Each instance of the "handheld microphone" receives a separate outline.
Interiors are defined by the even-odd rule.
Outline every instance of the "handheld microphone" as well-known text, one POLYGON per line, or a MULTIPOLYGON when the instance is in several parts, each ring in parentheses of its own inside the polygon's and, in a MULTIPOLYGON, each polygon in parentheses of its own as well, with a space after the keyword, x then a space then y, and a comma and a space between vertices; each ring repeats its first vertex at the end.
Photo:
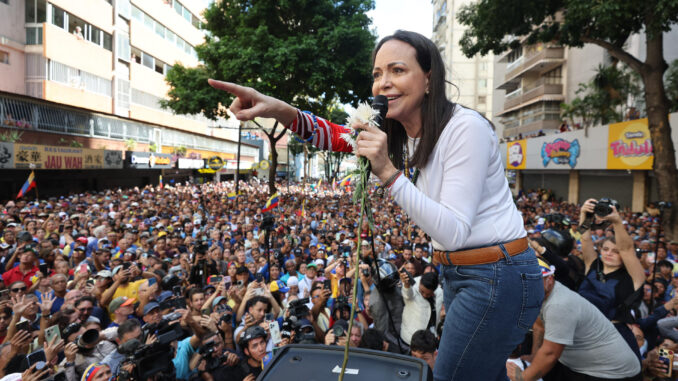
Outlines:
POLYGON ((372 105, 373 109, 379 112, 379 114, 375 120, 376 124, 382 131, 386 131, 382 125, 388 110, 388 100, 386 96, 382 95, 377 95, 374 99, 372 105))
MULTIPOLYGON (((380 113, 375 117, 375 122, 379 129, 386 132, 384 126, 382 125, 388 110, 388 100, 386 96, 382 95, 375 96, 372 104, 372 108, 380 113)), ((364 188, 367 188, 367 183, 369 179, 368 175, 364 183, 364 188)), ((367 168, 369 174, 371 171, 371 162, 367 168)))

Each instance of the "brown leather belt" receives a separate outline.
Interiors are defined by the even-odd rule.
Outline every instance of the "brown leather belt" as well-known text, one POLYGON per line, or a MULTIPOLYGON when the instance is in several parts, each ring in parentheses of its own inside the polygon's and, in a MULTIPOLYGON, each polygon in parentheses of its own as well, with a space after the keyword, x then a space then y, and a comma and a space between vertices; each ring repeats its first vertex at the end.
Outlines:
MULTIPOLYGON (((499 245, 474 249, 455 251, 434 251, 433 258, 434 263, 439 263, 445 265, 459 265, 457 266, 484 264, 496 262, 505 257, 499 245)), ((503 244, 510 257, 523 252, 528 248, 528 243, 527 236, 503 244)))

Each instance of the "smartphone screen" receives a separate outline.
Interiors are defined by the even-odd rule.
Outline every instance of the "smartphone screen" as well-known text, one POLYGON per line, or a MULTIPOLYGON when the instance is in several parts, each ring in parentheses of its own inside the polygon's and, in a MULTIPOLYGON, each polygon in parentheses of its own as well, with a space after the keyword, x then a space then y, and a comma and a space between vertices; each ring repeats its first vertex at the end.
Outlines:
POLYGON ((148 279, 148 283, 150 287, 151 286, 155 284, 156 284, 157 280, 155 277, 152 277, 148 279))
POLYGON ((330 279, 326 279, 323 281, 323 285, 324 289, 331 290, 331 281, 330 279))
POLYGON ((20 322, 16 325, 16 329, 19 331, 23 330, 25 331, 29 331, 30 325, 29 327, 29 322, 26 320, 20 322))
POLYGON ((46 357, 43 349, 40 349, 36 351, 27 355, 27 359, 29 367, 35 364, 39 361, 46 362, 46 357))

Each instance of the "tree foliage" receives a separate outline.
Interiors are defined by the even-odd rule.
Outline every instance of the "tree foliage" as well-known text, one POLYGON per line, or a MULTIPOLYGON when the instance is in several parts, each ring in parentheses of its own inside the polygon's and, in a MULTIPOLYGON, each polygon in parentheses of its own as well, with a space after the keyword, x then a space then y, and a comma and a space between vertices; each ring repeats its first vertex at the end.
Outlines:
POLYGON ((206 36, 205 43, 195 47, 202 64, 196 68, 188 68, 180 64, 175 64, 166 77, 170 90, 164 105, 179 113, 202 113, 211 118, 225 115, 225 110, 218 105, 230 103, 227 95, 208 86, 206 80, 210 78, 225 80, 252 87, 262 92, 314 113, 322 113, 334 101, 356 104, 370 96, 371 51, 375 43, 375 37, 369 30, 370 20, 365 13, 374 7, 373 0, 323 0, 317 1, 295 0, 251 0, 234 2, 216 1, 204 12, 206 36))
MULTIPOLYGON (((215 1, 204 11, 206 36, 205 43, 195 47, 201 63, 198 67, 188 68, 177 62, 165 77, 170 87, 167 99, 161 104, 179 114, 202 114, 212 119, 226 115, 226 106, 232 101, 228 94, 211 88, 207 83, 208 78, 224 80, 255 88, 259 91, 287 102, 301 109, 324 116, 334 102, 357 104, 370 96, 371 51, 375 44, 375 36, 369 29, 371 21, 365 13, 374 7, 373 0, 246 0, 242 1, 215 1)), ((272 148, 272 162, 268 190, 274 194, 275 169, 277 165, 277 153, 273 147, 284 133, 276 123, 273 129, 265 132, 272 148)))
POLYGON ((608 124, 623 121, 627 112, 627 100, 631 97, 635 99, 642 97, 642 87, 638 76, 625 66, 617 67, 617 65, 601 65, 596 69, 596 75, 587 83, 580 83, 576 92, 577 97, 570 102, 561 104, 563 118, 573 121, 580 118, 584 127, 608 124))

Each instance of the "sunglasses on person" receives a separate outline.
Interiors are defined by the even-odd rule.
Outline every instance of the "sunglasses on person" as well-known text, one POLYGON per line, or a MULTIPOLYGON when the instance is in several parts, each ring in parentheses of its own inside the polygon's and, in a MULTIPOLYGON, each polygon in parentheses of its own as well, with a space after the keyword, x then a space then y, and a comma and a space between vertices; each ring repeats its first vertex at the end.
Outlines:
POLYGON ((78 311, 83 312, 93 311, 94 308, 92 307, 82 307, 84 308, 79 308, 78 311))
POLYGON ((11 288, 10 291, 15 293, 20 292, 24 292, 28 289, 27 288, 26 286, 23 287, 11 288))

